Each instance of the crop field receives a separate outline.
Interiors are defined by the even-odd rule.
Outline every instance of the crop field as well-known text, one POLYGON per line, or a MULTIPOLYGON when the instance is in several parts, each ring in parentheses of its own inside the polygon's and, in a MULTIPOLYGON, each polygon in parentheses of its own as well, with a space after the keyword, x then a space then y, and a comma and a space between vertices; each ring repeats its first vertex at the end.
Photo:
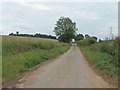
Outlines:
POLYGON ((18 75, 19 75, 24 72, 28 70, 34 66, 43 62, 47 60, 55 57, 67 51, 70 47, 70 45, 66 43, 62 43, 57 41, 58 40, 47 39, 39 38, 25 37, 9 36, 3 36, 2 39, 2 70, 2 82, 4 82, 10 80, 18 75))

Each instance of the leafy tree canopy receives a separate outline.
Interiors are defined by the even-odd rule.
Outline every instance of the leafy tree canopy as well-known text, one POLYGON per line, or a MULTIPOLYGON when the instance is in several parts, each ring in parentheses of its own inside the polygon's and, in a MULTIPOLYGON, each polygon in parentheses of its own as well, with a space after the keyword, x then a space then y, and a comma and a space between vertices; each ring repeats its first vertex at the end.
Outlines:
POLYGON ((89 38, 91 37, 87 34, 85 34, 85 39, 89 38))
POLYGON ((55 25, 54 30, 55 33, 58 38, 58 40, 65 42, 69 42, 73 37, 74 39, 76 34, 77 28, 76 27, 76 23, 71 20, 70 18, 64 17, 60 17, 55 25))
POLYGON ((77 42, 78 41, 81 40, 85 39, 84 38, 83 34, 78 34, 76 37, 77 42))

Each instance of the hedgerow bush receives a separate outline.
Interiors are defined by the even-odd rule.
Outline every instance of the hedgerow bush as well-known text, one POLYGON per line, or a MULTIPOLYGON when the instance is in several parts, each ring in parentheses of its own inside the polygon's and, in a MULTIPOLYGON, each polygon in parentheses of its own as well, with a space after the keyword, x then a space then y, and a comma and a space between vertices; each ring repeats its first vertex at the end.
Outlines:
POLYGON ((118 78, 120 75, 120 66, 119 61, 120 63, 120 57, 119 57, 120 55, 119 50, 120 52, 120 47, 118 39, 114 39, 116 40, 105 40, 101 42, 97 42, 91 45, 83 46, 86 45, 81 42, 77 43, 80 45, 81 50, 87 59, 93 63, 94 66, 95 64, 95 68, 96 67, 100 70, 102 74, 108 77, 111 83, 116 83, 115 84, 116 86, 118 84, 116 84, 118 82, 118 78), (114 79, 114 82, 113 81, 114 79))
POLYGON ((78 41, 78 44, 82 46, 89 46, 95 43, 96 41, 96 39, 91 37, 78 41))

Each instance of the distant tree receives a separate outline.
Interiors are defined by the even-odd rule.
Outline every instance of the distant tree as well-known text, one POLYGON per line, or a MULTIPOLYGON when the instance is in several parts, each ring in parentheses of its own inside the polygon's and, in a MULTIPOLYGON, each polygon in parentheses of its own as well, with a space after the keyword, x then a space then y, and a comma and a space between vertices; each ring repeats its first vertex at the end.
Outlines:
POLYGON ((55 25, 57 26, 54 27, 54 31, 56 35, 57 36, 59 41, 67 42, 71 42, 70 41, 73 37, 74 39, 76 34, 77 28, 76 27, 76 23, 71 20, 70 18, 64 17, 60 17, 55 25))
POLYGON ((81 34, 78 34, 76 37, 77 42, 79 40, 85 39, 83 38, 85 37, 81 34))
POLYGON ((85 34, 85 39, 89 38, 91 37, 87 34, 85 34))
POLYGON ((31 37, 44 38, 56 39, 56 37, 51 35, 43 34, 37 33, 33 35, 34 34, 19 34, 18 30, 16 33, 17 34, 12 33, 8 34, 14 36, 18 36, 31 37))
POLYGON ((103 40, 99 39, 99 42, 103 42, 103 40))
POLYGON ((17 30, 16 33, 17 37, 19 34, 19 32, 17 30))
POLYGON ((97 42, 97 37, 93 36, 91 37, 94 38, 97 42))
POLYGON ((109 41, 109 38, 107 37, 105 37, 105 41, 109 41))
POLYGON ((82 39, 84 40, 79 40, 78 43, 79 44, 82 46, 89 46, 97 42, 96 41, 94 38, 90 37, 91 38, 82 39))
POLYGON ((56 37, 51 35, 49 35, 48 38, 52 39, 56 39, 56 37))
POLYGON ((91 45, 97 42, 95 38, 89 37, 91 38, 88 38, 89 45, 91 45))
POLYGON ((58 37, 59 42, 60 41, 69 43, 71 35, 69 34, 62 34, 62 35, 58 37))
POLYGON ((14 35, 14 33, 10 33, 9 35, 14 35))

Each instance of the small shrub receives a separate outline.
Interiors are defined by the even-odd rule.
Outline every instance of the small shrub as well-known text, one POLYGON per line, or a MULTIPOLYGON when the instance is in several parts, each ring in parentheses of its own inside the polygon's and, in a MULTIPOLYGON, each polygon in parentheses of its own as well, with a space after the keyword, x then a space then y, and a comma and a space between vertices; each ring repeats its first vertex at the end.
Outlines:
POLYGON ((91 37, 87 38, 83 40, 78 41, 78 44, 82 46, 89 46, 94 44, 95 42, 96 44, 96 39, 91 37))
POLYGON ((116 38, 115 38, 114 42, 115 44, 120 46, 120 38, 118 37, 116 38))
POLYGON ((102 43, 100 46, 100 51, 105 53, 108 52, 108 48, 109 48, 107 44, 106 43, 102 43))
POLYGON ((100 48, 99 43, 97 43, 92 45, 91 44, 90 49, 92 51, 100 51, 100 48))

